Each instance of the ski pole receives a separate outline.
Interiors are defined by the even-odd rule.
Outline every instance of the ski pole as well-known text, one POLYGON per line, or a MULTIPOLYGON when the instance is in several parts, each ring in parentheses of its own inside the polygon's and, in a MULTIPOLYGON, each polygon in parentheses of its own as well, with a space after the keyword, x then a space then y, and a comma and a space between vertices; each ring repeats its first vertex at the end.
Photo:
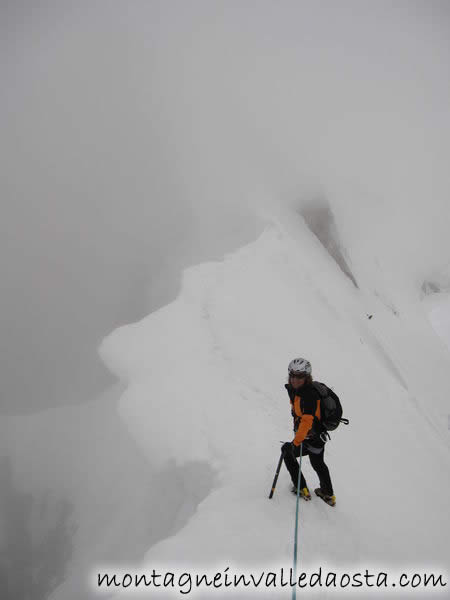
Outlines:
POLYGON ((271 490, 269 496, 270 500, 273 496, 277 481, 281 467, 281 466, 283 459, 283 452, 281 452, 280 458, 278 463, 271 490))
POLYGON ((298 526, 299 504, 300 481, 301 477, 302 450, 302 444, 300 444, 299 467, 298 479, 297 486, 296 511, 295 529, 294 540, 294 555, 293 562, 294 580, 296 581, 296 585, 292 589, 292 600, 296 600, 297 575, 297 552, 298 526))

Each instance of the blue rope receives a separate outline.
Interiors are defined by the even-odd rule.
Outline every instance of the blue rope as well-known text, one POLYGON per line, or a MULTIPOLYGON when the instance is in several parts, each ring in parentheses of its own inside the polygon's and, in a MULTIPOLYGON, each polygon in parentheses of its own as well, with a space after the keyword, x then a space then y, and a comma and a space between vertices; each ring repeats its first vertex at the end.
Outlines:
MULTIPOLYGON (((293 563, 294 579, 297 583, 297 549, 298 545, 297 541, 298 535, 298 526, 299 504, 299 500, 300 484, 301 474, 302 452, 302 443, 300 446, 299 466, 299 470, 297 486, 296 511, 295 525, 294 544, 294 552, 293 563)), ((292 589, 292 600, 296 600, 296 594, 297 584, 292 589)))

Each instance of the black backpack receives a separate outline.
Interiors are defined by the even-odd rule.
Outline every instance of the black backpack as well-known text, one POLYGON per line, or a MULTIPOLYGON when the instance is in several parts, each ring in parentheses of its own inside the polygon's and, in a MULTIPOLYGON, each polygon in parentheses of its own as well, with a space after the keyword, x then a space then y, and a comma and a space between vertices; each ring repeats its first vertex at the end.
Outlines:
POLYGON ((320 423, 325 431, 332 431, 336 429, 341 422, 345 424, 349 423, 348 419, 342 418, 343 411, 341 403, 338 396, 327 386, 321 382, 313 381, 312 384, 319 394, 321 398, 320 410, 321 414, 320 423))

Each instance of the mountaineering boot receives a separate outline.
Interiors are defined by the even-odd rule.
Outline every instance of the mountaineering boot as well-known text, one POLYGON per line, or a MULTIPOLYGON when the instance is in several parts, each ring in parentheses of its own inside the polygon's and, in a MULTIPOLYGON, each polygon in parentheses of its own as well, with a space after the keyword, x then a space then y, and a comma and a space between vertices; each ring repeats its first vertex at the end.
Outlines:
POLYGON ((328 495, 324 493, 321 489, 322 488, 319 488, 315 489, 315 494, 318 496, 328 504, 331 506, 335 506, 336 502, 336 499, 334 495, 328 495))
MULTIPOLYGON (((311 495, 307 487, 303 487, 305 488, 300 489, 300 497, 307 501, 310 500, 311 500, 311 495)), ((297 493, 297 486, 293 486, 291 490, 292 493, 296 495, 297 493)))

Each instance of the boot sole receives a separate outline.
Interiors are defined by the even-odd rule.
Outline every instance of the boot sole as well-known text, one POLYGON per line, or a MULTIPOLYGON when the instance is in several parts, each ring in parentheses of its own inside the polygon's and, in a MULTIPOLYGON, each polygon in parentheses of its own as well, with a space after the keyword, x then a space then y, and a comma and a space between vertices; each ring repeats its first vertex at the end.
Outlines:
POLYGON ((315 494, 321 499, 328 505, 332 507, 334 507, 336 504, 336 502, 332 503, 331 502, 326 500, 322 495, 315 490, 315 494))

